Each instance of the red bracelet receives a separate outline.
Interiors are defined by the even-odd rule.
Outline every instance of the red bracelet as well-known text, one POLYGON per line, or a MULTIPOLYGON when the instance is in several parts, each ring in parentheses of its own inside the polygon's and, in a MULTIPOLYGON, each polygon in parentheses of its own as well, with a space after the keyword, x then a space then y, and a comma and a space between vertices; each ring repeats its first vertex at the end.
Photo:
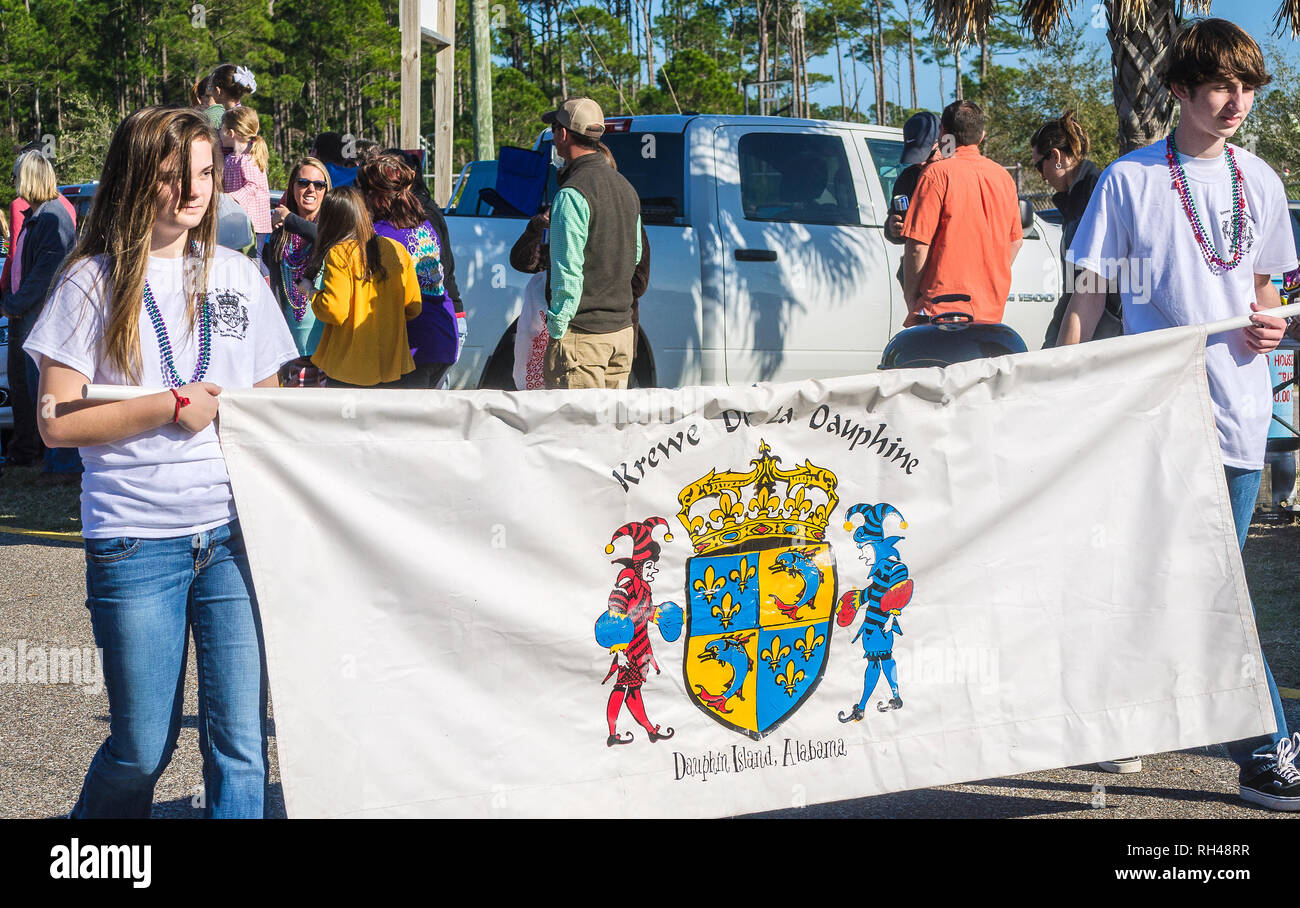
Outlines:
POLYGON ((179 419, 180 409, 190 404, 190 400, 186 397, 182 397, 175 388, 171 388, 171 392, 175 398, 175 410, 172 422, 174 424, 178 423, 179 419))

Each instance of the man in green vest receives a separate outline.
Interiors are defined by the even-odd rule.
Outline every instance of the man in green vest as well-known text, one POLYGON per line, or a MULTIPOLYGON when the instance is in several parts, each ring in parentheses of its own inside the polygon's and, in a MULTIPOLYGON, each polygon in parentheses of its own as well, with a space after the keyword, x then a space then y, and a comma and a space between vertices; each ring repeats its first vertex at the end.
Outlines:
POLYGON ((600 105, 588 98, 571 98, 541 119, 552 127, 553 148, 567 164, 560 176, 561 187, 552 205, 550 219, 550 300, 547 319, 548 339, 543 374, 547 389, 627 387, 634 347, 632 274, 642 255, 639 195, 629 182, 606 163, 599 150, 605 127, 600 105))

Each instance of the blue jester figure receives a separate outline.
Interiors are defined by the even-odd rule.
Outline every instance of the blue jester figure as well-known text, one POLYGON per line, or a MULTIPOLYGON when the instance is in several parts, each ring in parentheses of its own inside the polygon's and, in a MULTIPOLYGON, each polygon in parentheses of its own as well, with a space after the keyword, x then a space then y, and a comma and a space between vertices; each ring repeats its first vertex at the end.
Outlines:
POLYGON ((870 568, 867 587, 862 590, 850 590, 840 597, 837 612, 837 623, 842 627, 849 627, 860 609, 864 619, 853 641, 861 640, 864 657, 868 662, 861 699, 848 714, 841 712, 837 716, 842 723, 859 721, 883 671, 892 693, 891 699, 878 701, 877 708, 883 712, 903 707, 897 681, 897 667, 892 653, 894 636, 904 634, 896 619, 911 598, 913 586, 907 567, 898 553, 897 544, 903 536, 884 536, 884 522, 889 515, 897 515, 902 529, 908 528, 901 514, 889 503, 856 504, 847 511, 844 529, 853 531, 853 537, 859 548, 859 556, 870 568), (862 523, 854 530, 853 518, 862 515, 862 523))

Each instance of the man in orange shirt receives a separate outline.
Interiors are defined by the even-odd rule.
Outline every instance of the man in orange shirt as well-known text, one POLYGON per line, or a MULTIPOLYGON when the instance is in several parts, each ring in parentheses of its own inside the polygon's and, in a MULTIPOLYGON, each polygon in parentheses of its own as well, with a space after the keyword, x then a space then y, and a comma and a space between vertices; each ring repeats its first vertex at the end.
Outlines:
POLYGON ((910 314, 904 325, 915 325, 944 312, 969 312, 977 322, 1001 322, 1011 284, 1011 267, 1023 241, 1016 185, 1005 168, 981 155, 978 146, 985 136, 985 117, 978 104, 958 100, 944 109, 941 119, 940 147, 947 156, 924 169, 900 232, 906 241, 903 264, 904 296, 910 314), (934 301, 947 295, 965 295, 970 300, 934 301))

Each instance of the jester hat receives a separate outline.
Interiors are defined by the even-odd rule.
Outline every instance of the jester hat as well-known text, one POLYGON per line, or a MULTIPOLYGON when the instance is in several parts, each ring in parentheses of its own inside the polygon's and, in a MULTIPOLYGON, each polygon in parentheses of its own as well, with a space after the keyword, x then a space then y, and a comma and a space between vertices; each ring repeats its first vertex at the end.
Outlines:
MULTIPOLYGON (((859 548, 872 544, 877 544, 885 541, 883 526, 885 520, 890 514, 897 515, 902 529, 907 529, 908 525, 899 511, 890 504, 884 502, 871 505, 859 503, 850 507, 846 513, 845 530, 853 532, 853 537, 859 548), (862 522, 855 530, 851 518, 862 514, 862 522)), ((899 540, 901 536, 888 537, 891 542, 899 540)))
MULTIPOLYGON (((607 555, 615 552, 615 544, 620 537, 631 537, 633 546, 632 557, 613 559, 614 563, 625 563, 638 564, 647 560, 655 559, 659 556, 660 544, 652 538, 653 531, 660 526, 667 527, 668 523, 663 517, 651 516, 640 522, 634 521, 626 524, 615 531, 605 549, 607 555)), ((673 540, 671 532, 667 532, 664 537, 665 543, 673 540)))

